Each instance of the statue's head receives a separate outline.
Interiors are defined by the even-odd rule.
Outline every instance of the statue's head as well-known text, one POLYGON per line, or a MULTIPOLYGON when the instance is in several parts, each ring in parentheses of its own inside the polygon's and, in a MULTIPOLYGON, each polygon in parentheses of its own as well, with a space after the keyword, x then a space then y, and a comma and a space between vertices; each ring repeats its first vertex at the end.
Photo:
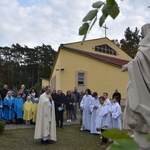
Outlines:
POLYGON ((146 35, 150 35, 150 23, 146 23, 148 24, 143 25, 141 29, 142 30, 141 33, 143 37, 148 36, 146 35))

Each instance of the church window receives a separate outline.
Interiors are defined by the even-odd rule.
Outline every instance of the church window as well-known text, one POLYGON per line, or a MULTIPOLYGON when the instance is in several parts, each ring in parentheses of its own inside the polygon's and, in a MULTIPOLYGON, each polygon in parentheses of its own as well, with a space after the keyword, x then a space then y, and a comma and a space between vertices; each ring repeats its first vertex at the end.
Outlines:
POLYGON ((112 55, 117 55, 118 53, 116 51, 106 44, 102 45, 95 46, 95 51, 104 53, 112 55))
POLYGON ((78 72, 78 85, 84 85, 85 75, 84 73, 78 72))

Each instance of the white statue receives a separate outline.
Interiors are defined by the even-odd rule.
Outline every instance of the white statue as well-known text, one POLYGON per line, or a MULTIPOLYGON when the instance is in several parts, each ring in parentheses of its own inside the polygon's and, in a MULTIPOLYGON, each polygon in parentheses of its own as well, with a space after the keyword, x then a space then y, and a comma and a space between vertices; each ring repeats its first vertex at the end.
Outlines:
POLYGON ((142 34, 143 38, 139 44, 138 52, 137 53, 134 59, 127 64, 123 66, 122 71, 128 71, 130 79, 130 80, 127 87, 127 99, 125 113, 126 119, 125 119, 128 126, 135 131, 134 134, 134 138, 139 144, 140 149, 146 150, 150 150, 150 142, 147 141, 147 133, 150 132, 150 24, 145 24, 142 28, 142 34))

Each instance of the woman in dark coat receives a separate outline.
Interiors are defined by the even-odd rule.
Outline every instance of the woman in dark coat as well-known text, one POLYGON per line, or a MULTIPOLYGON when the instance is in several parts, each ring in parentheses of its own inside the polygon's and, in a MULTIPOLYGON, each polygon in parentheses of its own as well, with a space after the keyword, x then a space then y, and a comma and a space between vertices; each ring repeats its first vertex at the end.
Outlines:
POLYGON ((73 108, 74 99, 73 92, 72 93, 69 89, 66 94, 66 110, 67 122, 71 122, 72 118, 72 114, 73 108))

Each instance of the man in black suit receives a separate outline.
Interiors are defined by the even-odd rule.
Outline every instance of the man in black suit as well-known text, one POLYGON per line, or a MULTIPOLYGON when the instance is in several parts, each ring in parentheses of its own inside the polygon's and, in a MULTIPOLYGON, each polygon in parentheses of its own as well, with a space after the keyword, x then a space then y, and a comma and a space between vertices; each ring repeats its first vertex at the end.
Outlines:
POLYGON ((114 97, 118 97, 118 102, 120 106, 121 103, 121 95, 118 91, 118 89, 116 89, 112 96, 112 100, 114 97))
POLYGON ((3 87, 3 89, 0 93, 2 99, 3 101, 6 96, 8 91, 8 86, 5 84, 3 87))
POLYGON ((60 89, 59 91, 58 89, 57 94, 55 98, 55 102, 53 103, 55 103, 56 111, 56 127, 59 127, 59 120, 60 122, 60 128, 63 128, 63 118, 64 110, 59 110, 59 107, 62 107, 60 106, 64 107, 66 96, 65 98, 65 93, 64 95, 60 89))

